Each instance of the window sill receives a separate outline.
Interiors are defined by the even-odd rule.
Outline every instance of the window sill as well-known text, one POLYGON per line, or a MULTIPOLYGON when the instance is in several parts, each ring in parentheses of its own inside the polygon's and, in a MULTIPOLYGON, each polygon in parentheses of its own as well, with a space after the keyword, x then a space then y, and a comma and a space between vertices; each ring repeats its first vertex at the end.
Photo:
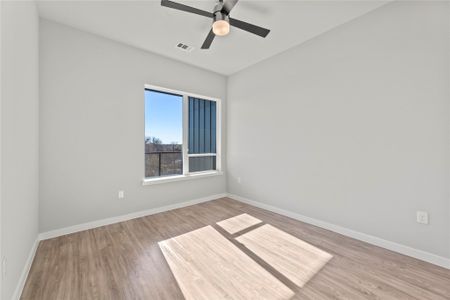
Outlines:
POLYGON ((144 178, 142 181, 142 186, 151 185, 166 183, 180 181, 210 177, 223 175, 223 171, 208 171, 204 172, 200 172, 183 175, 172 176, 157 178, 144 178))

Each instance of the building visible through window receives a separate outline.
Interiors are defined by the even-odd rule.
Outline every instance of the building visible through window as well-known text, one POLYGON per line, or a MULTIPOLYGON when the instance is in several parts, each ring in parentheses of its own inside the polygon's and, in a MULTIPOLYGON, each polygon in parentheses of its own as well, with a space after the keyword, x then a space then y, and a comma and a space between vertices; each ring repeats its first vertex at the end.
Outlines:
POLYGON ((216 102, 189 97, 189 152, 189 171, 192 172, 210 170, 216 170, 216 102))

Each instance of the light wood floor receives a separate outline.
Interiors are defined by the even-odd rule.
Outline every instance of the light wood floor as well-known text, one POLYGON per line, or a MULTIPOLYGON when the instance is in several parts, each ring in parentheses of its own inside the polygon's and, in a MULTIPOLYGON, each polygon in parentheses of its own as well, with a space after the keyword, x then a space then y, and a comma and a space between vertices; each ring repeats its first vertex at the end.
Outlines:
POLYGON ((185 299, 161 251, 158 242, 210 225, 232 243, 278 279, 295 293, 294 299, 450 299, 450 271, 436 266, 285 217, 226 198, 184 208, 43 241, 40 244, 22 295, 22 299, 47 299, 185 299), (332 255, 332 259, 312 278, 303 287, 299 287, 236 240, 237 236, 267 223, 332 255), (215 223, 241 214, 246 213, 263 221, 233 236, 215 223))
POLYGON ((262 222, 262 221, 252 216, 245 213, 216 223, 218 225, 229 233, 234 234, 247 228, 262 222))
POLYGON ((268 224, 264 225, 242 235, 237 238, 238 241, 298 286, 302 287, 316 274, 325 266, 332 257, 332 255, 297 238, 287 233, 268 224))
POLYGON ((159 243, 162 251, 172 271, 185 298, 189 300, 235 299, 280 300, 288 300, 295 294, 273 275, 253 260, 211 226, 207 226, 159 243))

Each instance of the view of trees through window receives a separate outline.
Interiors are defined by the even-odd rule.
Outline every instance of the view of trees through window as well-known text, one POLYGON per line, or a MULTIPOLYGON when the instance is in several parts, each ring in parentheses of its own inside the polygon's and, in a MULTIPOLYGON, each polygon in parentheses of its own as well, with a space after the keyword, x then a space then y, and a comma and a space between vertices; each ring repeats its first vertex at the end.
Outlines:
POLYGON ((182 140, 182 111, 183 97, 179 95, 170 94, 146 89, 145 94, 145 177, 154 177, 175 175, 179 175, 183 173, 182 140))

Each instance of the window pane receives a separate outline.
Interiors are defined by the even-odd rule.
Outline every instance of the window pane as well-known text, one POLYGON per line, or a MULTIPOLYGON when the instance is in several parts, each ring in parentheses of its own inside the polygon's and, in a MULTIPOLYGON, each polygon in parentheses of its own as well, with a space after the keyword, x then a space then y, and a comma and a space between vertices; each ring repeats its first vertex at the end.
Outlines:
POLYGON ((207 156, 203 157, 190 157, 189 160, 189 172, 195 172, 211 170, 216 170, 216 156, 207 156))
POLYGON ((181 95, 176 95, 150 90, 145 90, 145 176, 148 177, 179 175, 183 173, 182 146, 182 111, 183 99, 181 95))
POLYGON ((189 154, 216 153, 216 102, 212 101, 189 97, 189 135, 188 139, 189 143, 189 154))

